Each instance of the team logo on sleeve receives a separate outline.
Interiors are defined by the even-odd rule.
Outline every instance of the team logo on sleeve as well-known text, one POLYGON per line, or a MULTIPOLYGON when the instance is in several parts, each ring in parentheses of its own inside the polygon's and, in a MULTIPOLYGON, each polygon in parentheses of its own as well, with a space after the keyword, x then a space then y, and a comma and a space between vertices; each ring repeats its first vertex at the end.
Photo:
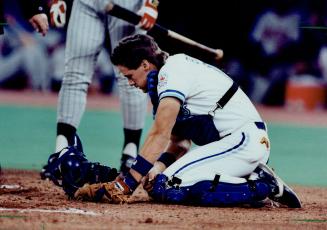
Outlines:
POLYGON ((183 105, 182 105, 178 115, 177 120, 183 120, 189 118, 191 116, 191 112, 190 111, 187 107, 187 103, 185 102, 184 101, 183 105))
POLYGON ((164 73, 160 73, 160 75, 158 77, 158 88, 161 88, 167 85, 167 78, 168 78, 166 74, 164 73))

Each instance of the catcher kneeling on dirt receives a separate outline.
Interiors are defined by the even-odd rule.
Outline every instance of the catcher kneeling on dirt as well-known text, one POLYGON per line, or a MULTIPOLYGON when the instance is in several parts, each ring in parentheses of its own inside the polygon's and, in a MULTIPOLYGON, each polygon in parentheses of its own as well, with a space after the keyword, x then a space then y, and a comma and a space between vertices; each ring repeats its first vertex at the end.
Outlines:
POLYGON ((301 203, 295 192, 278 177, 266 164, 269 158, 270 150, 270 144, 266 125, 250 100, 231 78, 219 69, 184 54, 178 54, 170 56, 159 48, 155 41, 147 35, 138 34, 124 38, 113 51, 111 58, 113 63, 128 80, 130 85, 139 88, 149 94, 153 107, 154 122, 141 149, 138 157, 125 177, 118 176, 111 182, 88 183, 78 189, 74 194, 74 199, 100 202, 121 203, 128 201, 129 197, 141 182, 154 201, 167 203, 200 205, 205 206, 236 206, 246 204, 250 205, 255 204, 268 198, 290 208, 301 208, 301 203), (198 146, 191 149, 191 142, 198 146))

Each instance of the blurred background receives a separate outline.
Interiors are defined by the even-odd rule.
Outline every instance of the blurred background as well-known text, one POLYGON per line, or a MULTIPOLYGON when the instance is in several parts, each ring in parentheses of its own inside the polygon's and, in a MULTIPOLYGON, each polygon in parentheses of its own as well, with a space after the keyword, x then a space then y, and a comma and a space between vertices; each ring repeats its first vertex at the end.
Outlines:
MULTIPOLYGON (((239 0, 217 1, 204 0, 200 2, 181 0, 177 1, 169 0, 161 0, 159 7, 159 13, 158 24, 210 47, 223 49, 225 56, 219 63, 214 62, 204 55, 193 51, 187 47, 172 41, 160 37, 156 38, 162 48, 172 54, 180 52, 186 53, 208 62, 221 68, 231 76, 243 89, 254 102, 265 105, 278 106, 286 105, 301 109, 326 109, 327 55, 327 0, 271 0, 261 1, 257 0, 243 1, 239 0)), ((5 35, 0 44, 0 89, 22 90, 29 89, 46 92, 58 92, 63 74, 64 64, 65 33, 67 28, 59 29, 51 28, 48 34, 43 37, 33 31, 30 24, 26 21, 19 5, 23 0, 4 1, 4 9, 7 22, 5 35)), ((93 82, 90 89, 100 93, 107 94, 115 93, 115 81, 107 50, 104 49, 100 56, 93 82)), ((73 0, 66 0, 69 11, 73 0)))

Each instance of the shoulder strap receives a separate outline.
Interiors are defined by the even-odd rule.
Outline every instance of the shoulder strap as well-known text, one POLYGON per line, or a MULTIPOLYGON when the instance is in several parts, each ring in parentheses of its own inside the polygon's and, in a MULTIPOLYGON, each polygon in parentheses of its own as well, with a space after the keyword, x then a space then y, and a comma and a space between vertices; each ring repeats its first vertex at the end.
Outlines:
POLYGON ((228 102, 236 92, 237 91, 239 87, 237 83, 233 82, 232 86, 228 89, 226 93, 216 102, 216 106, 214 110, 211 112, 215 112, 219 107, 219 109, 223 109, 223 108, 228 102))

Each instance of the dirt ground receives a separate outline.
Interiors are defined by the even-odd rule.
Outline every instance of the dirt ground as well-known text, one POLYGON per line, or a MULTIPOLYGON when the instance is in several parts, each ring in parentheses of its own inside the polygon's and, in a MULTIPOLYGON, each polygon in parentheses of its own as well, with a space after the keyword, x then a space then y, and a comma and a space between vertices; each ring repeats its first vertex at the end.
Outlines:
POLYGON ((327 229, 327 188, 312 188, 297 186, 293 187, 300 197, 303 203, 303 209, 290 209, 282 207, 273 207, 267 202, 266 206, 261 208, 237 207, 237 208, 193 207, 189 206, 156 204, 151 202, 144 191, 140 189, 134 194, 136 203, 120 205, 93 203, 68 200, 61 188, 54 186, 51 182, 41 180, 37 171, 17 170, 3 170, 1 175, 0 200, 0 229, 170 229, 266 229, 327 229))

